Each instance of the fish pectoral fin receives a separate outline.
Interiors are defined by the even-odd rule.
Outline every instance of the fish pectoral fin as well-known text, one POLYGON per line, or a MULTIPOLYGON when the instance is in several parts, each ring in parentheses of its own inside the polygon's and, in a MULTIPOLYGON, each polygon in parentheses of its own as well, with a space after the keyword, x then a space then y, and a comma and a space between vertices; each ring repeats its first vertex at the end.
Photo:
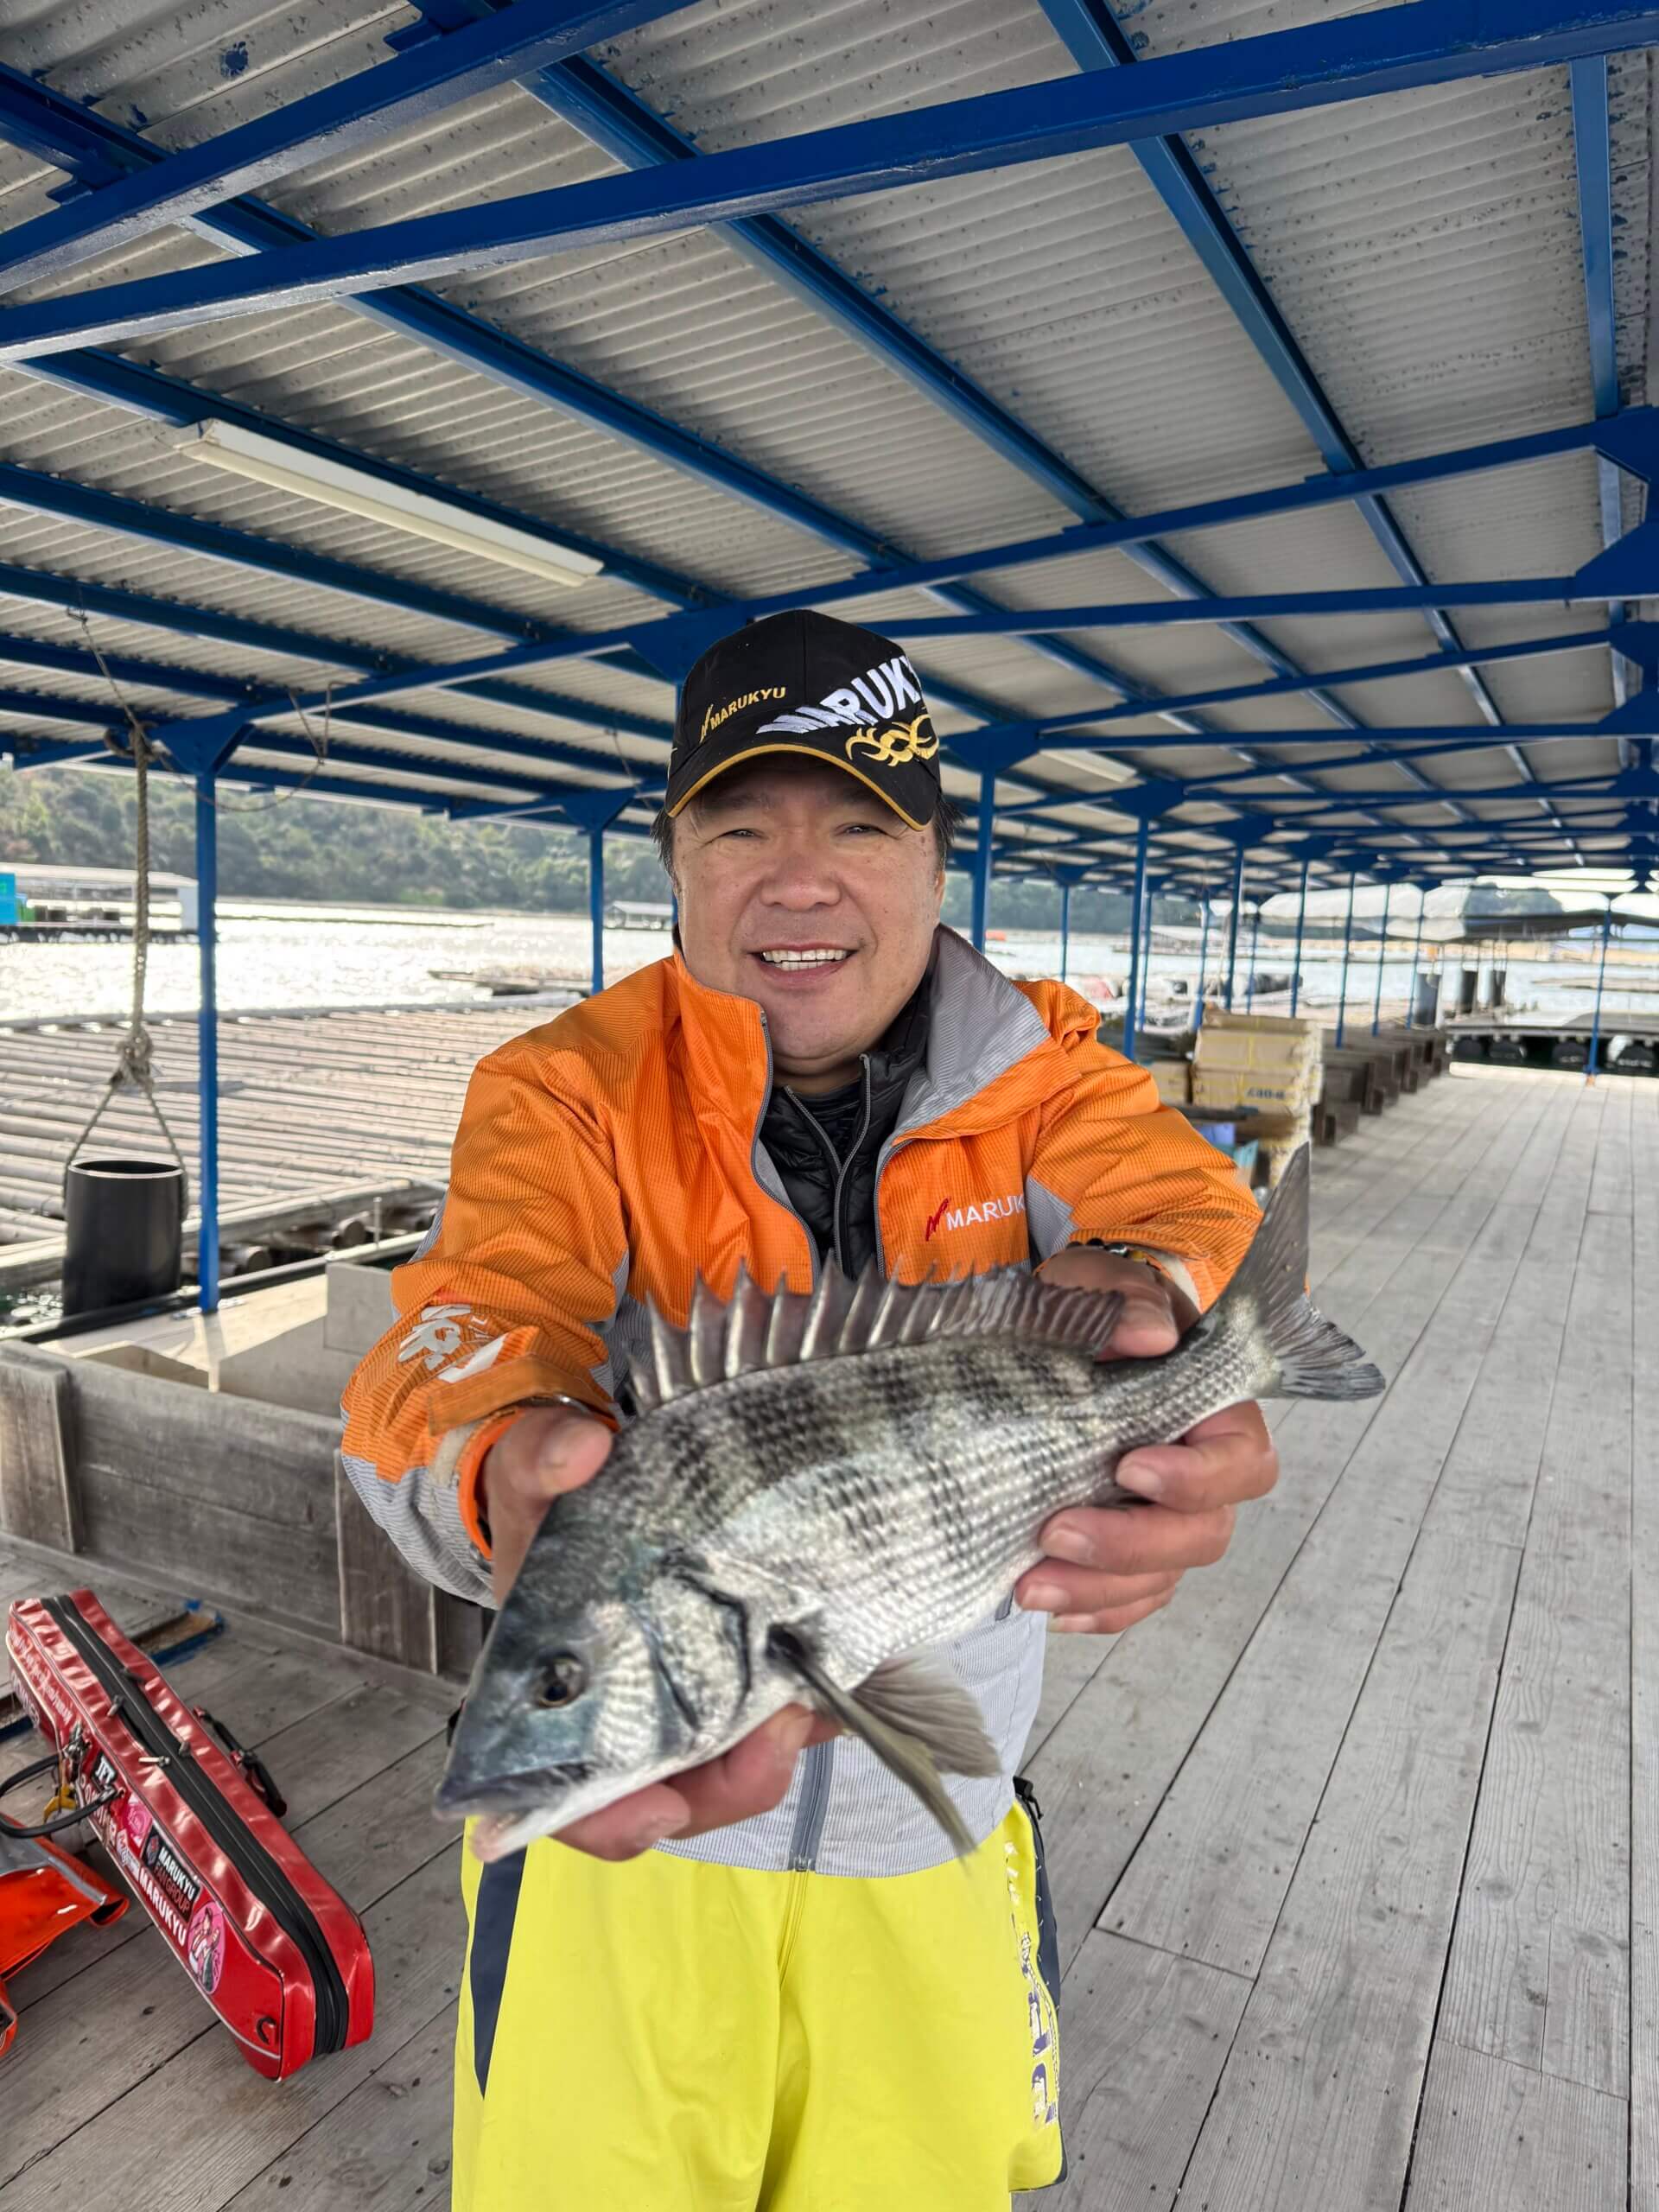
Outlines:
POLYGON ((979 1706, 969 1693, 935 1666, 912 1656, 887 1661, 867 1679, 854 1694, 865 1711, 888 1726, 925 1745, 940 1770, 975 1777, 990 1777, 1001 1772, 1001 1758, 985 1732, 979 1706))
POLYGON ((774 1630, 770 1643, 774 1661, 798 1674, 818 1708, 865 1743, 890 1771, 911 1789, 947 1835, 959 1856, 967 1856, 976 1846, 941 1780, 941 1770, 982 1776, 1001 1772, 1001 1761, 985 1733, 976 1704, 959 1686, 913 1660, 887 1662, 855 1691, 846 1691, 830 1679, 804 1642, 786 1631, 774 1630))

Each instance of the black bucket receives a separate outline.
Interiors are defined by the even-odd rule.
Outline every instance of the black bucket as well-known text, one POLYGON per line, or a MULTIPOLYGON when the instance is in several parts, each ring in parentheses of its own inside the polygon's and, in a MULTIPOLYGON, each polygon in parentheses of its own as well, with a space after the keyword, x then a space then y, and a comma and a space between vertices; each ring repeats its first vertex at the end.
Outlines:
POLYGON ((65 1317, 145 1301, 176 1292, 181 1282, 184 1175, 171 1160, 85 1157, 72 1162, 65 1179, 66 1250, 62 1288, 65 1317))

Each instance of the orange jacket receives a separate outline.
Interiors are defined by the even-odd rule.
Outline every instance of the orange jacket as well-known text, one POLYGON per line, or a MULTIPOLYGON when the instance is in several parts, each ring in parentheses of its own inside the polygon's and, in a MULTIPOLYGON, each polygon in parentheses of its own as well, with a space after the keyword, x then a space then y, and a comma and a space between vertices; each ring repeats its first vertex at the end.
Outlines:
MULTIPOLYGON (((725 1296, 743 1264, 761 1286, 810 1289, 817 1263, 810 1237, 757 1139, 772 1077, 766 1021, 756 1004, 697 984, 677 953, 490 1054, 475 1070, 455 1141, 449 1193, 425 1246, 392 1280, 400 1319, 357 1369, 345 1394, 344 1468, 372 1511, 421 1572, 465 1596, 486 1597, 488 1579, 474 1488, 480 1459, 513 1410, 537 1399, 569 1395, 607 1415, 649 1302, 683 1323, 697 1273, 725 1296)), ((1058 983, 1012 984, 950 930, 938 937, 927 1057, 885 1149, 876 1189, 880 1249, 887 1273, 907 1280, 1039 1262, 1076 1240, 1129 1241, 1160 1258, 1202 1308, 1213 1301, 1243 1255, 1260 1214, 1228 1161, 1159 1099, 1150 1077, 1097 1043, 1096 1009, 1058 983)))

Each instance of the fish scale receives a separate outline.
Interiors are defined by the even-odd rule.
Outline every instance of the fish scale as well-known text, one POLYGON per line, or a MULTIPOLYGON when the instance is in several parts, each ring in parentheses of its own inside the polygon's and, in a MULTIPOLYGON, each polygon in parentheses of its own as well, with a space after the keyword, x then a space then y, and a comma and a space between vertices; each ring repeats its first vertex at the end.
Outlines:
POLYGON ((1016 1274, 910 1287, 826 1273, 814 1294, 765 1295, 745 1276, 723 1306, 699 1283, 684 1331, 652 1316, 652 1343, 632 1382, 636 1409, 596 1480, 550 1508, 481 1655, 439 1793, 440 1810, 488 1815, 475 1840, 493 1856, 721 1752, 790 1702, 814 1704, 862 1738, 918 1794, 961 1850, 971 1845, 938 1774, 999 1772, 976 1705, 938 1665, 940 1652, 983 1621, 1042 1553, 1039 1532, 1058 1510, 1126 1501, 1113 1471, 1126 1452, 1182 1437, 1207 1415, 1258 1395, 1359 1398, 1382 1389, 1382 1377, 1306 1298, 1306 1153, 1289 1167, 1224 1299, 1163 1358, 1102 1361, 1122 1301, 1016 1274))

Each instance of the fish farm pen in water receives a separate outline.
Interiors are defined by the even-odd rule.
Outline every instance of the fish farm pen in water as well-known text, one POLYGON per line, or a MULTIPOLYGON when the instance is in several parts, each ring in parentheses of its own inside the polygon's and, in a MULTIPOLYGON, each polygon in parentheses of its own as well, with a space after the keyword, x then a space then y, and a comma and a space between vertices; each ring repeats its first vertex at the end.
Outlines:
MULTIPOLYGON (((232 1907, 174 1852, 141 1789, 117 1821, 104 1746, 1 1685, 0 2210, 480 2212, 452 2138, 457 2021, 476 2027, 455 1831, 430 1815, 488 1617, 392 1546, 341 1452, 341 1393, 395 1319, 395 1272, 439 1238, 455 1129, 478 1063, 607 984, 685 948, 680 887, 641 875, 670 785, 751 724, 946 821, 958 932, 1090 1056, 1090 1021, 1212 1149, 1155 1123, 1240 1226, 1311 1148, 1311 1295, 1382 1372, 1378 1398, 1271 1403, 1277 1486, 1238 1509, 1226 1555, 1121 1634, 1052 1634, 1023 1767, 1040 1803, 1060 2018, 1061 2212, 1614 2212, 1659 2203, 1659 1508, 1636 1462, 1659 1412, 1640 1325, 1659 1253, 1659 760, 1655 5, 1638 0, 952 0, 336 1, 324 10, 86 0, 0 11, 0 1604, 50 1619, 215 1855, 232 1907), (709 649, 772 618, 828 615, 880 635, 860 678, 739 690, 680 715, 709 649), (413 969, 340 939, 290 976, 276 909, 326 866, 331 896, 433 900, 413 969), (578 922, 456 953, 503 881, 578 922), (289 1947, 237 2029, 238 1898, 289 1947), (59 1618, 83 1586, 137 1648, 114 1678, 59 1618), (249 990, 232 893, 253 890, 268 990, 249 990)), ((497 1355, 440 1282, 403 1349, 461 1391, 410 1461, 424 1511, 461 1518, 497 1355)), ((1029 1264, 1063 1204, 1022 1166, 1004 1185, 939 1188, 936 1223, 1007 1230, 1029 1264)), ((830 964, 858 950, 798 917, 760 954, 830 964)), ((957 1006, 931 1011, 942 1046, 996 1048, 957 1006)), ((773 1037, 734 1071, 771 1103, 773 1037)), ((849 2141, 868 2100, 835 2085, 849 2141)))

